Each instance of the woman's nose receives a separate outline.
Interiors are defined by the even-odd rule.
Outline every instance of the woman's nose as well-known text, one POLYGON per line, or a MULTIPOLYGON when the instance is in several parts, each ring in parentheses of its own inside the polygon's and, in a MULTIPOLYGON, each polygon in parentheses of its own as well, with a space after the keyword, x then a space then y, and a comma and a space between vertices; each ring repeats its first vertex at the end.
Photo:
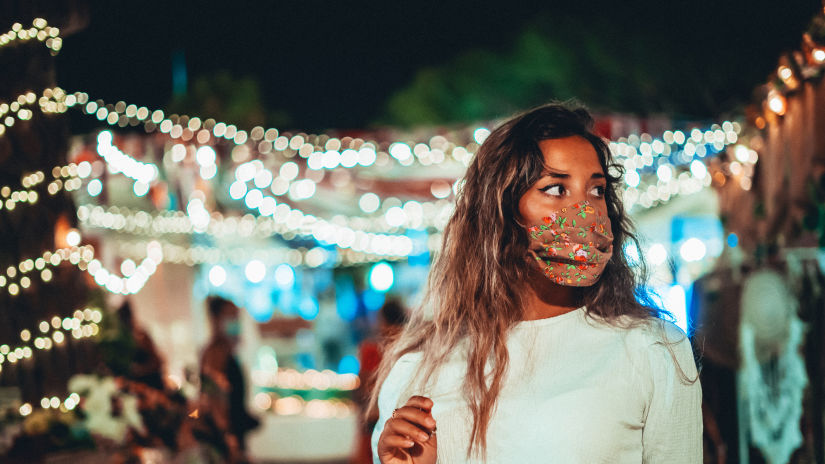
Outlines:
POLYGON ((584 202, 584 201, 588 200, 587 190, 583 188, 577 188, 572 190, 571 189, 571 194, 569 200, 571 204, 584 202))

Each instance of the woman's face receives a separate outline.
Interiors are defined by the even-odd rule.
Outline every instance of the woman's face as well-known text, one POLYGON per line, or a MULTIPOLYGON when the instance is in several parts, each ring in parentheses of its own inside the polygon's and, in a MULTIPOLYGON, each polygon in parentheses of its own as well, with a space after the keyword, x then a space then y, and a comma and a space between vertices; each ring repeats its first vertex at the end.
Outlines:
POLYGON ((549 214, 569 205, 587 200, 596 208, 606 212, 605 191, 607 182, 595 148, 582 136, 571 136, 563 138, 543 140, 538 144, 544 156, 545 170, 539 179, 519 200, 520 222, 526 226, 542 223, 542 219, 549 214))

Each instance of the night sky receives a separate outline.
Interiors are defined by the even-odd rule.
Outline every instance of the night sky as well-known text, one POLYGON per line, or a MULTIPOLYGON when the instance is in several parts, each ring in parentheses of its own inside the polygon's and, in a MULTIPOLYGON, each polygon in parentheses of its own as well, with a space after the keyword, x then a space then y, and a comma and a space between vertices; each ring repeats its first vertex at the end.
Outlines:
POLYGON ((352 2, 311 0, 258 2, 204 0, 197 2, 146 1, 92 1, 88 28, 65 38, 57 63, 58 84, 70 91, 81 90, 112 103, 118 100, 161 109, 170 101, 172 90, 172 55, 182 50, 190 83, 197 76, 227 70, 237 77, 254 76, 261 82, 266 108, 288 112, 295 128, 312 129, 365 127, 380 117, 389 96, 410 83, 419 68, 444 65, 469 50, 482 49, 505 54, 522 29, 539 18, 556 18, 576 22, 597 36, 603 32, 593 25, 593 17, 615 21, 619 33, 604 38, 621 49, 664 46, 667 52, 691 57, 690 63, 700 63, 708 56, 708 67, 694 65, 684 69, 662 69, 675 79, 731 80, 731 95, 746 101, 754 86, 764 83, 776 64, 779 53, 799 46, 802 31, 821 4, 818 0, 731 2, 603 2, 599 1, 541 2, 542 7, 517 5, 513 2, 416 2, 372 1, 352 2), (624 40, 623 30, 637 38, 641 30, 649 40, 624 40), (712 65, 724 61, 734 66, 712 65))

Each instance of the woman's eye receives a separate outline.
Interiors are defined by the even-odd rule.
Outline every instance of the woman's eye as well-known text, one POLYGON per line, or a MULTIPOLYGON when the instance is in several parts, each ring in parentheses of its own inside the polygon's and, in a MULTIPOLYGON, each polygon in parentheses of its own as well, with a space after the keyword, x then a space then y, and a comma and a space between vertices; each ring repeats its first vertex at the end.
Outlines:
POLYGON ((600 197, 604 196, 605 192, 605 186, 596 186, 592 188, 590 193, 595 196, 600 197))
POLYGON ((542 191, 549 195, 556 196, 560 196, 564 194, 564 187, 560 184, 552 184, 540 189, 542 191))

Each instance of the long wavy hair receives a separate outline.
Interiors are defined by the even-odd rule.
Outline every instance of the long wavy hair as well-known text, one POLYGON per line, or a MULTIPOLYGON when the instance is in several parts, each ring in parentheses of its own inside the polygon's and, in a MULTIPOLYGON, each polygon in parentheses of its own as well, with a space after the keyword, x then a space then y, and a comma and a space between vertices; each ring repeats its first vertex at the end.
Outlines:
POLYGON ((469 342, 466 361, 465 396, 474 420, 467 455, 485 456, 487 427, 495 408, 509 360, 506 342, 509 329, 524 318, 526 302, 528 234, 518 222, 518 200, 540 179, 545 166, 539 141, 575 136, 584 137, 595 149, 607 181, 605 197, 614 239, 614 252, 597 284, 577 289, 579 303, 586 306, 587 315, 621 326, 637 325, 652 318, 660 318, 664 313, 642 289, 647 275, 642 256, 631 265, 623 252, 624 246, 632 241, 640 249, 622 202, 620 186, 622 167, 612 164, 611 154, 605 141, 593 132, 593 120, 587 110, 567 104, 551 103, 519 114, 493 130, 475 154, 456 197, 455 210, 444 231, 442 247, 432 266, 424 298, 401 333, 388 345, 378 370, 369 408, 374 411, 381 385, 398 359, 406 353, 422 353, 421 379, 429 379, 448 358, 452 350, 465 338, 469 342))

